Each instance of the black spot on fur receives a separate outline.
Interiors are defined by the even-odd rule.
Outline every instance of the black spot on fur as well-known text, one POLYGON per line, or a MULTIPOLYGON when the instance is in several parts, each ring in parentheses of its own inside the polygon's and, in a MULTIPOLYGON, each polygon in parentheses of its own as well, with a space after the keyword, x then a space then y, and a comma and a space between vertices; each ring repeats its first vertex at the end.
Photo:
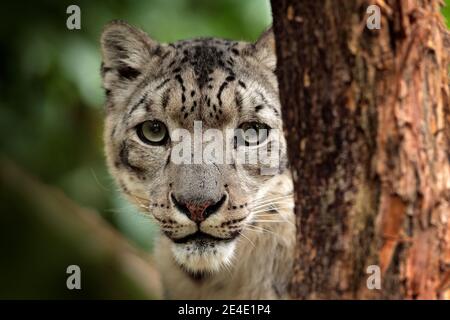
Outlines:
POLYGON ((137 70, 131 67, 127 66, 123 66, 123 67, 118 68, 118 73, 121 78, 124 78, 128 80, 133 80, 137 78, 141 73, 137 70))
MULTIPOLYGON (((169 153, 169 154, 166 161, 165 166, 166 168, 169 164, 171 159, 171 153, 169 153)), ((170 187, 173 185, 169 184, 169 188, 170 187)))
POLYGON ((178 73, 175 77, 175 78, 179 83, 183 92, 185 91, 185 89, 184 82, 182 78, 178 73))
POLYGON ((281 116, 280 115, 279 111, 274 107, 272 106, 270 106, 272 110, 277 117, 281 116))
POLYGON ((171 80, 169 79, 165 79, 164 81, 159 84, 156 88, 156 90, 159 90, 160 89, 171 80))
POLYGON ((124 59, 128 58, 127 52, 123 47, 118 44, 113 40, 107 41, 107 43, 109 44, 107 45, 114 48, 114 52, 115 50, 118 54, 118 56, 120 59, 124 59))
POLYGON ((152 55, 161 56, 162 52, 163 52, 161 46, 159 45, 153 50, 152 55))
POLYGON ((170 53, 170 51, 166 51, 161 57, 161 60, 164 61, 170 53))
POLYGON ((163 109, 166 109, 167 105, 168 105, 170 89, 169 89, 165 91, 162 96, 161 101, 161 105, 163 109))
POLYGON ((223 91, 228 84, 229 83, 225 81, 220 87, 218 92, 217 94, 217 98, 219 102, 220 107, 222 104, 221 95, 223 91))
POLYGON ((119 158, 121 162, 124 166, 126 168, 129 170, 134 172, 140 174, 145 172, 145 170, 139 167, 130 164, 128 157, 129 152, 128 147, 125 142, 123 142, 119 153, 119 158))
POLYGON ((239 112, 242 110, 242 96, 238 93, 236 91, 235 98, 235 103, 239 112))
POLYGON ((218 67, 228 71, 232 75, 234 74, 230 67, 225 66, 224 59, 227 59, 227 62, 232 64, 233 60, 228 56, 226 56, 223 50, 215 46, 218 44, 223 46, 228 44, 224 42, 215 43, 217 41, 205 38, 207 39, 197 39, 192 41, 186 42, 181 41, 175 46, 180 48, 184 47, 183 54, 182 63, 190 63, 194 70, 197 82, 200 88, 206 86, 211 80, 210 74, 218 67))

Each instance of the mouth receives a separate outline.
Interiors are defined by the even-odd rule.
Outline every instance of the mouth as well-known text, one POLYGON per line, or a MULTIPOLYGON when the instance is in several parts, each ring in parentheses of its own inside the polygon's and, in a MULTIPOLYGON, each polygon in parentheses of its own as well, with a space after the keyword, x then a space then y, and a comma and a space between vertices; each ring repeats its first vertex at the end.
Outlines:
POLYGON ((237 237, 238 233, 234 234, 227 238, 222 238, 216 237, 201 231, 198 231, 190 235, 179 239, 172 239, 173 244, 171 248, 174 258, 180 268, 195 278, 200 275, 209 274, 217 272, 226 266, 230 265, 233 257, 236 245, 236 241, 232 241, 237 237))
POLYGON ((172 239, 173 242, 177 244, 184 244, 190 242, 195 242, 199 245, 207 245, 211 242, 227 242, 231 241, 235 239, 239 233, 237 232, 230 235, 230 237, 226 238, 221 238, 205 233, 201 231, 197 231, 194 233, 189 235, 182 238, 176 239, 172 239))

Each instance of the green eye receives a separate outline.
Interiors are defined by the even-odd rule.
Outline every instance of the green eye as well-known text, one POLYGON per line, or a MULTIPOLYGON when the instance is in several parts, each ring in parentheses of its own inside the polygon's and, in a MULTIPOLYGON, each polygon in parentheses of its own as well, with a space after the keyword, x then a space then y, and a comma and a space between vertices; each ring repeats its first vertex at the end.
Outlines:
POLYGON ((257 122, 247 122, 240 125, 236 136, 237 138, 237 144, 244 144, 247 146, 255 146, 260 144, 266 140, 269 134, 270 127, 265 124, 257 122))
POLYGON ((165 144, 168 138, 168 132, 167 128, 164 123, 158 120, 149 120, 151 121, 146 121, 140 124, 136 127, 136 131, 139 138, 145 143, 153 145, 161 145, 165 144))

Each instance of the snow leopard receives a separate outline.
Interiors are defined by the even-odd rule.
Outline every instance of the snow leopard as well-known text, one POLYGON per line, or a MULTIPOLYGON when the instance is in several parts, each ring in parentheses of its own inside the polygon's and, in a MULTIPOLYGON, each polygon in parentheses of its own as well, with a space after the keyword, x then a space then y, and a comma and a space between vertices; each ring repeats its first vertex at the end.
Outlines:
POLYGON ((292 273, 296 229, 295 225, 292 177, 288 167, 286 140, 281 133, 278 138, 276 171, 263 172, 264 165, 258 163, 213 161, 185 162, 174 161, 175 133, 181 129, 192 134, 196 123, 201 123, 201 130, 249 130, 254 133, 224 141, 231 150, 242 148, 257 150, 276 132, 282 132, 283 125, 276 73, 276 55, 274 35, 270 27, 254 42, 237 41, 208 37, 164 43, 154 40, 143 31, 122 21, 113 21, 105 26, 100 39, 102 56, 101 75, 106 98, 105 109, 104 142, 108 168, 124 196, 160 226, 154 254, 161 276, 167 299, 289 299, 289 281, 292 273))

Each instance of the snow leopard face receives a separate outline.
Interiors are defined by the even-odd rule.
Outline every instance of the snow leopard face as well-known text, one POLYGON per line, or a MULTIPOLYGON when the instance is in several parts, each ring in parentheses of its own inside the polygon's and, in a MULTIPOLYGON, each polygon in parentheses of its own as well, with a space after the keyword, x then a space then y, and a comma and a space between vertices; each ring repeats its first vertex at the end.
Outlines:
MULTIPOLYGON (((286 169, 286 143, 281 133, 282 123, 276 78, 274 72, 276 63, 273 34, 270 29, 255 43, 249 43, 210 38, 181 41, 169 44, 160 44, 150 38, 143 32, 123 22, 115 21, 106 26, 101 38, 103 62, 101 72, 107 99, 104 137, 107 160, 110 171, 125 195, 142 210, 155 218, 164 236, 172 241, 171 250, 174 258, 181 268, 191 273, 220 271, 232 259, 237 241, 246 227, 252 224, 255 200, 263 198, 271 187, 271 180, 286 169), (223 136, 221 148, 230 150, 231 160, 235 159, 237 151, 244 148, 244 156, 270 144, 275 135, 279 145, 275 155, 278 160, 275 171, 263 172, 268 164, 213 160, 191 161, 198 156, 195 149, 191 152, 182 149, 184 163, 174 159, 181 153, 175 151, 180 141, 180 131, 195 137, 196 132, 202 134, 209 130, 223 136), (227 138, 225 132, 245 132, 239 137, 227 138)), ((206 148, 209 141, 201 140, 187 144, 206 148)))

